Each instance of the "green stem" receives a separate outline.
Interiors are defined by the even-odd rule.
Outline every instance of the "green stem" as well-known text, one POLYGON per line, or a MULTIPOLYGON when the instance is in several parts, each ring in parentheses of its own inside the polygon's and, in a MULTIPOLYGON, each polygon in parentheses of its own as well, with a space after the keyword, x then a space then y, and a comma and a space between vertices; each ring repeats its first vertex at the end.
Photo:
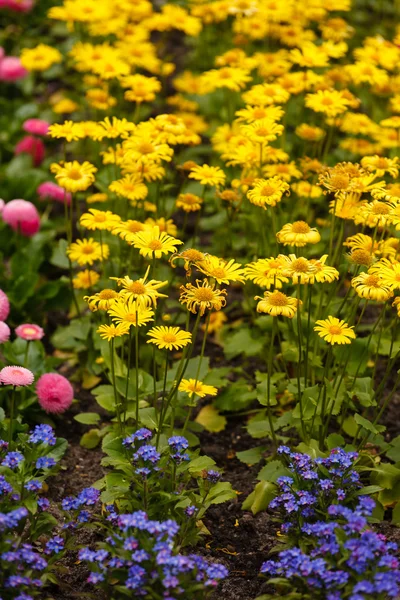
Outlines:
POLYGON ((136 315, 135 338, 135 385, 136 389, 135 390, 136 394, 135 417, 137 427, 139 427, 139 334, 138 315, 138 311, 136 308, 136 315))
POLYGON ((112 382, 114 390, 114 399, 116 411, 117 418, 119 426, 120 434, 121 436, 123 433, 123 429, 121 420, 120 409, 117 390, 116 388, 115 373, 114 347, 114 338, 111 341, 111 370, 112 382))
POLYGON ((275 451, 276 451, 277 447, 277 441, 276 434, 274 428, 271 410, 270 397, 271 379, 272 371, 273 355, 273 351, 275 335, 275 319, 278 317, 272 317, 272 328, 270 345, 268 357, 267 385, 267 415, 275 451))
POLYGON ((10 445, 12 441, 13 424, 14 420, 15 406, 15 394, 16 386, 13 386, 13 388, 11 396, 10 411, 8 439, 10 445))

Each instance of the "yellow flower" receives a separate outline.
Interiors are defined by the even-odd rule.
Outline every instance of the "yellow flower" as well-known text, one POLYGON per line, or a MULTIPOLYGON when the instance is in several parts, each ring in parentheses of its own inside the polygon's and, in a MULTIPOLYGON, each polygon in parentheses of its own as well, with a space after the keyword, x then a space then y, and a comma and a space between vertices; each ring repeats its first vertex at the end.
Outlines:
POLYGON ((194 194, 190 193, 180 193, 176 201, 176 208, 182 208, 186 213, 193 212, 200 210, 203 202, 202 198, 194 194))
POLYGON ((126 137, 135 130, 136 126, 134 123, 128 122, 126 118, 120 119, 114 116, 111 121, 109 117, 107 117, 98 123, 98 135, 92 139, 102 140, 103 138, 114 139, 121 137, 126 137))
POLYGON ((86 91, 85 97, 89 105, 94 108, 100 110, 107 110, 113 107, 117 104, 117 99, 109 94, 108 90, 100 88, 93 88, 86 91))
POLYGON ((276 206, 277 203, 281 201, 283 194, 289 194, 289 184, 278 177, 273 177, 269 179, 261 179, 257 180, 253 188, 247 192, 247 197, 252 204, 265 208, 268 206, 276 206))
POLYGON ((364 224, 370 227, 383 227, 391 223, 393 210, 393 206, 391 204, 377 200, 373 200, 372 202, 365 202, 360 205, 359 208, 354 217, 354 224, 364 224))
POLYGON ((75 102, 72 100, 68 98, 63 98, 53 104, 52 108, 53 112, 57 114, 69 114, 74 112, 79 109, 79 105, 75 102))
POLYGON ((190 332, 184 331, 177 327, 156 326, 149 330, 147 334, 150 338, 146 343, 153 343, 160 349, 177 350, 188 345, 191 341, 192 336, 190 332))
POLYGON ((110 211, 103 211, 95 209, 89 209, 89 213, 84 213, 80 218, 80 225, 85 228, 89 230, 106 230, 110 231, 115 225, 119 223, 121 219, 118 215, 114 214, 110 211))
POLYGON ((314 331, 318 332, 318 335, 330 344, 350 344, 352 339, 356 339, 356 335, 353 330, 353 326, 349 326, 346 322, 330 315, 327 319, 316 321, 316 326, 314 327, 314 331))
POLYGON ((106 288, 99 292, 91 296, 85 296, 84 299, 88 304, 89 309, 93 312, 95 312, 98 310, 108 310, 120 296, 115 290, 106 288))
POLYGON ((157 291, 169 283, 166 281, 160 281, 154 280, 146 281, 149 273, 150 265, 147 269, 144 277, 133 281, 128 275, 122 278, 113 277, 109 278, 117 281, 117 285, 122 286, 123 289, 120 291, 120 295, 128 299, 133 299, 141 306, 149 306, 151 305, 156 306, 158 298, 165 298, 168 296, 157 291))
POLYGON ((320 112, 331 118, 335 117, 346 111, 349 105, 349 101, 340 91, 334 90, 318 90, 316 93, 308 94, 305 99, 305 105, 316 112, 320 112))
POLYGON ((315 269, 315 273, 310 276, 310 283, 316 283, 314 282, 325 283, 331 283, 335 280, 339 280, 339 273, 337 269, 333 267, 329 266, 325 264, 328 255, 324 255, 319 259, 310 259, 310 262, 315 269))
POLYGON ((96 193, 87 197, 86 200, 87 204, 102 203, 107 202, 108 198, 107 194, 103 193, 96 193))
POLYGON ((146 102, 151 102, 156 99, 156 95, 161 89, 161 83, 154 77, 149 77, 139 74, 130 75, 122 79, 122 86, 129 89, 125 92, 124 96, 126 100, 139 103, 146 102))
POLYGON ((100 276, 97 272, 92 270, 87 269, 80 272, 73 278, 73 285, 74 289, 89 289, 97 283, 100 278, 100 276))
POLYGON ((190 399, 193 395, 197 395, 202 398, 208 395, 212 396, 216 396, 218 392, 217 388, 213 386, 205 384, 198 380, 194 379, 182 379, 177 390, 188 393, 190 399))
POLYGON ((187 273, 187 276, 190 276, 191 272, 191 268, 193 264, 195 265, 205 259, 206 255, 198 250, 189 248, 189 249, 183 251, 179 253, 174 254, 170 259, 171 267, 175 268, 174 262, 179 259, 184 259, 184 268, 187 273))
POLYGON ((198 165, 192 168, 188 178, 191 178, 197 180, 203 185, 208 185, 218 187, 224 184, 226 177, 224 172, 221 168, 210 166, 206 164, 200 166, 198 165))
POLYGON ((269 119, 262 119, 254 122, 249 125, 242 126, 241 130, 245 136, 247 136, 250 141, 257 144, 266 144, 277 139, 283 132, 283 126, 275 123, 275 122, 269 119))
POLYGON ((150 257, 161 258, 163 254, 166 254, 176 252, 177 246, 183 244, 183 242, 170 236, 164 232, 160 232, 159 226, 156 226, 151 229, 133 234, 131 244, 140 250, 140 254, 145 257, 150 257))
POLYGON ((137 174, 130 174, 120 179, 112 182, 109 186, 109 190, 115 193, 119 196, 125 197, 132 201, 144 200, 148 194, 148 190, 147 186, 143 183, 142 178, 137 174))
POLYGON ((196 285, 194 285, 189 283, 180 287, 181 293, 179 300, 182 304, 186 304, 189 311, 195 314, 199 312, 202 317, 206 310, 214 310, 218 311, 226 305, 226 290, 215 289, 215 284, 209 284, 207 280, 202 281, 196 280, 196 285))
POLYGON ((390 158, 383 157, 378 155, 373 156, 366 156, 361 159, 361 166, 367 170, 375 173, 377 177, 382 177, 386 173, 387 173, 394 178, 398 178, 399 169, 398 164, 398 157, 390 158))
POLYGON ((388 286, 392 290, 400 289, 400 263, 384 258, 383 258, 372 266, 369 272, 374 274, 377 273, 381 278, 383 285, 388 286))
POLYGON ((62 61, 62 54, 55 48, 44 44, 40 44, 33 49, 25 48, 22 50, 20 58, 22 66, 29 71, 45 71, 53 65, 62 61))
POLYGON ((383 281, 377 273, 367 273, 363 272, 351 280, 351 285, 355 290, 359 297, 377 301, 384 302, 394 295, 389 285, 383 283, 383 281))
POLYGON ((165 219, 164 216, 156 219, 150 218, 146 219, 145 224, 145 228, 151 229, 156 226, 158 226, 161 232, 165 232, 174 237, 176 237, 178 232, 177 227, 172 219, 165 219))
POLYGON ((257 312, 264 313, 274 316, 284 316, 289 318, 293 318, 297 311, 299 302, 296 298, 292 298, 277 290, 272 292, 266 291, 263 298, 258 296, 254 298, 260 300, 257 305, 257 312))
POLYGON ((49 126, 48 133, 50 137, 59 139, 62 138, 69 142, 78 140, 83 137, 83 132, 81 127, 79 123, 75 123, 72 121, 66 121, 61 124, 54 124, 49 126))
POLYGON ((396 297, 393 303, 392 304, 393 307, 396 307, 397 311, 397 314, 399 318, 400 316, 400 297, 396 297))
POLYGON ((69 192, 74 193, 80 191, 85 191, 95 180, 94 172, 97 172, 97 167, 86 161, 81 164, 77 161, 61 163, 60 164, 54 163, 50 167, 52 172, 55 173, 55 177, 59 185, 69 192))
POLYGON ((301 284, 313 283, 313 278, 317 270, 315 265, 309 260, 303 257, 297 257, 293 254, 288 255, 290 256, 281 255, 277 258, 281 258, 284 262, 284 266, 282 269, 283 274, 291 278, 294 284, 302 283, 301 284))
POLYGON ((243 266, 233 260, 226 261, 215 256, 207 255, 204 260, 196 264, 197 268, 208 277, 214 278, 219 284, 223 283, 227 284, 238 281, 243 283, 245 279, 243 266))
POLYGON ((297 221, 297 222, 285 224, 281 230, 276 235, 278 242, 286 246, 287 245, 299 247, 307 246, 305 245, 318 243, 322 238, 316 228, 310 228, 308 224, 304 221, 297 221))
POLYGON ((108 310, 108 313, 111 317, 113 321, 131 326, 140 327, 151 321, 153 321, 154 311, 137 303, 135 299, 131 298, 127 299, 123 298, 115 301, 108 310))
POLYGON ((137 162, 140 164, 158 163, 162 161, 171 162, 174 150, 164 143, 159 143, 151 140, 145 135, 135 135, 122 144, 126 153, 123 161, 123 165, 130 161, 137 162))
POLYGON ((101 245, 92 238, 85 238, 72 243, 71 243, 67 249, 67 254, 71 261, 76 261, 80 265, 86 265, 84 264, 92 265, 94 261, 107 259, 109 255, 109 247, 105 244, 101 245))
POLYGON ((290 281, 287 277, 283 275, 283 269, 286 263, 281 257, 276 258, 272 257, 267 259, 260 259, 254 262, 250 263, 244 268, 246 279, 251 281, 260 286, 268 289, 273 286, 277 288, 282 288, 282 284, 290 281))
POLYGON ((132 243, 133 236, 137 233, 146 229, 145 225, 139 221, 135 220, 129 220, 127 221, 120 221, 117 225, 116 224, 110 232, 114 235, 118 235, 129 243, 132 243))
POLYGON ((318 127, 309 125, 306 122, 296 127, 295 132, 297 136, 304 140, 311 142, 317 142, 323 139, 325 135, 324 130, 318 127))
POLYGON ((105 325, 100 325, 96 331, 99 333, 101 338, 110 341, 116 337, 120 337, 129 333, 129 325, 121 323, 117 325, 113 324, 108 325, 104 324, 105 325))
MULTIPOLYGON (((209 333, 212 333, 220 331, 227 320, 226 315, 221 311, 218 312, 210 313, 209 317, 208 330, 209 333)), ((203 324, 201 329, 206 330, 206 324, 203 324)))

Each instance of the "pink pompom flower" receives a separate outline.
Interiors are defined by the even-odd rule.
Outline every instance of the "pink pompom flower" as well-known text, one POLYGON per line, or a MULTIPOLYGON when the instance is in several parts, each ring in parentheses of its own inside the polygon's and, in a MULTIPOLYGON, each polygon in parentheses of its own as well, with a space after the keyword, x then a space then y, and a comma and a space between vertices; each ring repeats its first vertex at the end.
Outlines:
POLYGON ((4 57, 0 62, 0 81, 9 82, 14 82, 18 80, 22 79, 28 75, 28 71, 23 67, 18 57, 14 57, 4 57))
POLYGON ((7 203, 3 209, 2 216, 4 222, 11 226, 14 231, 18 231, 23 235, 29 237, 33 236, 40 229, 40 216, 35 206, 31 202, 20 199, 16 199, 7 203))
POLYGON ((57 202, 64 203, 64 202, 69 205, 71 202, 72 197, 71 194, 53 182, 44 182, 38 186, 37 191, 40 200, 44 200, 49 198, 57 202))
POLYGON ((41 376, 37 382, 36 387, 36 392, 38 396, 40 406, 48 413, 63 413, 69 408, 72 402, 74 394, 73 388, 69 381, 63 376, 57 373, 48 373, 41 376))
POLYGON ((10 336, 10 329, 8 325, 4 322, 0 320, 0 344, 2 344, 8 341, 10 336))
POLYGON ((38 340, 42 339, 44 335, 44 330, 39 326, 35 324, 20 324, 15 330, 16 335, 21 338, 27 341, 31 341, 38 340))
POLYGON ((7 366, 0 370, 0 382, 6 385, 10 385, 18 387, 23 386, 28 386, 32 384, 34 380, 34 376, 32 372, 28 369, 23 367, 17 366, 7 366))
POLYGON ((29 12, 32 8, 35 0, 0 0, 0 8, 8 8, 16 12, 29 12))
POLYGON ((48 132, 49 124, 47 121, 41 119, 33 118, 25 121, 22 126, 23 130, 30 134, 42 136, 46 136, 48 132))
POLYGON ((31 155, 34 166, 39 166, 42 162, 44 158, 45 154, 45 147, 41 139, 30 135, 26 136, 15 145, 14 152, 16 156, 23 153, 31 155))
POLYGON ((0 321, 4 321, 8 318, 10 310, 10 305, 9 300, 6 294, 3 290, 0 289, 0 321))

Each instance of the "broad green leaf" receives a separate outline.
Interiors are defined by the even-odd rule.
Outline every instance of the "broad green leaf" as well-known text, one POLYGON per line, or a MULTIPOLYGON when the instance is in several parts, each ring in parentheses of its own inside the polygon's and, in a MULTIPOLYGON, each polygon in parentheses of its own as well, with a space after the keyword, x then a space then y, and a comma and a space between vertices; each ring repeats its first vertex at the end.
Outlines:
POLYGON ((190 461, 188 465, 188 469, 190 473, 198 473, 204 470, 212 469, 216 465, 215 461, 211 458, 207 456, 200 456, 190 461))
POLYGON ((83 447, 87 449, 93 449, 97 447, 100 443, 101 439, 100 430, 96 429, 91 429, 82 436, 80 440, 80 445, 83 447))
POLYGON ((267 448, 263 446, 257 446, 259 447, 254 447, 248 450, 242 451, 236 453, 236 458, 245 464, 249 465, 253 465, 258 463, 262 458, 263 454, 267 448))
POLYGON ((250 510, 254 515, 261 511, 266 509, 269 505, 272 500, 277 494, 277 487, 273 483, 266 481, 260 481, 255 487, 254 491, 246 498, 242 505, 242 510, 250 510))
POLYGON ((80 423, 89 425, 93 425, 97 423, 100 419, 100 415, 97 413, 93 413, 89 412, 87 413, 81 413, 77 415, 74 416, 74 419, 80 423))
POLYGON ((226 426, 227 421, 226 417, 222 416, 214 406, 212 404, 204 406, 199 412, 195 420, 199 423, 208 431, 213 433, 217 433, 224 430, 226 426))

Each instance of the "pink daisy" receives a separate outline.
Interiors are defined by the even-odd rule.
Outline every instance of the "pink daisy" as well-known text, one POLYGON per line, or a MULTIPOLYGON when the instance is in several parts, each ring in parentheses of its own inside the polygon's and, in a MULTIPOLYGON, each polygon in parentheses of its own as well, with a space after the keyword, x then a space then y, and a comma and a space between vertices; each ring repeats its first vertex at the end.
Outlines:
POLYGON ((10 304, 7 295, 0 288, 0 319, 1 321, 5 321, 8 317, 10 310, 10 304))
POLYGON ((5 323, 6 322, 0 321, 0 344, 4 343, 9 340, 10 334, 10 330, 9 326, 5 323))
POLYGON ((8 366, 1 369, 0 374, 0 382, 6 385, 21 386, 28 386, 32 384, 34 380, 34 376, 32 372, 24 367, 16 366, 8 366))
POLYGON ((73 400, 74 392, 73 388, 69 381, 63 376, 57 373, 47 373, 40 377, 36 385, 36 390, 38 397, 40 406, 48 413, 63 413, 69 408, 73 400))
POLYGON ((16 335, 21 338, 28 341, 39 340, 44 336, 44 330, 39 326, 35 324, 22 324, 15 329, 16 335))

